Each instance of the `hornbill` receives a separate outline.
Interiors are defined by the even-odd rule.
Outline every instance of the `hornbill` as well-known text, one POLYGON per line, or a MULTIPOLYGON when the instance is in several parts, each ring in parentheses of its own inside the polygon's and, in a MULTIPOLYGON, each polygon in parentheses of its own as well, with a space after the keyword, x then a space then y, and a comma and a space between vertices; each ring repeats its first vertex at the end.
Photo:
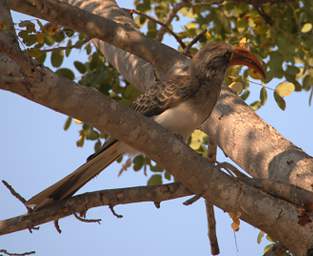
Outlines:
MULTIPOLYGON (((219 42, 209 43, 196 53, 192 59, 188 75, 177 75, 165 81, 150 87, 141 95, 135 100, 131 106, 133 110, 141 113, 145 116, 151 118, 158 123, 172 132, 186 139, 186 138, 208 118, 218 98, 227 68, 234 65, 245 65, 262 75, 264 78, 265 74, 262 64, 246 49, 239 47, 235 47, 225 43, 219 42)), ((135 151, 131 147, 116 139, 109 139, 104 145, 100 151, 90 156, 86 162, 73 172, 51 186, 29 199, 26 204, 37 209, 42 207, 53 201, 63 199, 71 196, 86 183, 97 175, 106 167, 118 158, 125 153, 135 151)))

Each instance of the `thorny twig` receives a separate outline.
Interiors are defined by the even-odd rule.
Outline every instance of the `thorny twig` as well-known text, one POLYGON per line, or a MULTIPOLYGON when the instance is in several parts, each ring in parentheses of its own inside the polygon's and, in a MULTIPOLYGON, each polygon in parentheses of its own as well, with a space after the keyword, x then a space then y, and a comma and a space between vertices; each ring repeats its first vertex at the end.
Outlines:
POLYGON ((77 213, 72 214, 76 217, 75 218, 82 222, 89 223, 96 223, 101 224, 102 219, 88 219, 80 217, 77 213))
POLYGON ((194 196, 188 199, 184 202, 182 203, 186 206, 188 206, 192 204, 201 198, 201 195, 194 195, 194 196))
POLYGON ((109 208, 114 216, 118 218, 123 218, 123 215, 116 213, 114 209, 114 205, 109 205, 109 208))
POLYGON ((59 225, 59 220, 55 220, 54 222, 54 226, 59 234, 63 233, 62 232, 62 231, 59 225))

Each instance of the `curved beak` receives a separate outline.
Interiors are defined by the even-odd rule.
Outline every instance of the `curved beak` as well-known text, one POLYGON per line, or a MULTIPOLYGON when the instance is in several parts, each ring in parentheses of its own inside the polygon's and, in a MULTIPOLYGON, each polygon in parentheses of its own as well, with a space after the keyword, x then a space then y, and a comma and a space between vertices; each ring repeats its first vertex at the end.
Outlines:
POLYGON ((231 59, 230 60, 230 66, 235 65, 243 65, 247 66, 252 69, 256 72, 260 74, 263 77, 261 78, 265 78, 265 71, 263 65, 251 52, 246 49, 239 47, 235 47, 233 50, 231 59))

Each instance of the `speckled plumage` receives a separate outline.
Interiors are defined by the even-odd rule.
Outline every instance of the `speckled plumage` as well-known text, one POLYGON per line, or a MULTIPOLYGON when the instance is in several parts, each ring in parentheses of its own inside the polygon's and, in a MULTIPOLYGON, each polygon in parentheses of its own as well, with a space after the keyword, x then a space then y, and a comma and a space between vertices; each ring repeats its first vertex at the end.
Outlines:
MULTIPOLYGON (((178 76, 172 77, 166 81, 160 81, 155 85, 149 88, 140 96, 135 100, 131 106, 132 109, 148 117, 152 118, 161 125, 169 130, 186 138, 192 131, 200 126, 203 121, 207 119, 211 112, 219 95, 225 72, 228 66, 231 55, 231 46, 223 43, 211 43, 204 47, 196 54, 192 60, 188 76, 178 76)), ((81 187, 98 174, 108 165, 131 148, 125 144, 115 139, 110 139, 98 153, 92 155, 85 164, 81 166, 72 173, 48 188, 36 195, 27 202, 28 205, 36 205, 37 208, 45 205, 54 200, 58 200, 63 199, 72 195, 81 187)))

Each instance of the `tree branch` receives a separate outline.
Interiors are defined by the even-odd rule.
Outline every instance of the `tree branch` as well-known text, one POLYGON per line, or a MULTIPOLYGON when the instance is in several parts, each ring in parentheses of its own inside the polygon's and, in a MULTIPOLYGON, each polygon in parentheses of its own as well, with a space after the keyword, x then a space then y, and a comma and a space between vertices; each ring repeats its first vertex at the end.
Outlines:
POLYGON ((183 0, 182 2, 176 3, 168 14, 164 23, 164 26, 161 27, 157 34, 156 39, 156 40, 161 41, 163 40, 164 35, 168 30, 167 28, 170 26, 173 20, 179 11, 184 7, 190 5, 189 1, 183 0))
POLYGON ((56 202, 44 208, 32 212, 26 215, 22 215, 12 218, 6 220, 0 221, 0 235, 7 234, 52 221, 71 215, 78 212, 83 212, 88 209, 105 205, 116 205, 140 202, 153 202, 157 201, 159 202, 178 198, 190 195, 192 194, 181 185, 177 183, 171 183, 171 184, 155 186, 142 186, 126 188, 104 190, 86 193, 61 201, 56 202))

